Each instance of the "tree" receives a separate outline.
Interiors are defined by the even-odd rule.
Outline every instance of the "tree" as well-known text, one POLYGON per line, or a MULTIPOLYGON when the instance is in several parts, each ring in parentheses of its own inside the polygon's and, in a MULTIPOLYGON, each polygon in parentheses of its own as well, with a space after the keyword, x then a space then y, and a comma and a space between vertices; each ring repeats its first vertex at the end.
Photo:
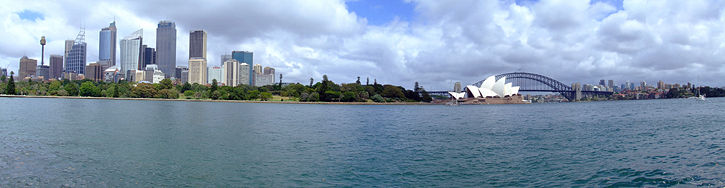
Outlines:
POLYGON ((267 92, 261 92, 260 95, 260 99, 263 101, 267 101, 271 99, 272 98, 272 94, 267 92))
POLYGON ((357 100, 357 94, 356 96, 355 92, 350 91, 346 91, 345 93, 344 91, 341 101, 346 102, 353 102, 357 100))
POLYGON ((217 90, 218 88, 218 83, 216 79, 214 79, 213 78, 211 87, 210 92, 213 92, 217 90))
POLYGON ((179 96, 178 92, 176 90, 172 89, 163 89, 159 91, 156 97, 158 98, 171 99, 177 99, 179 96))
POLYGON ((356 83, 359 84, 361 84, 360 79, 360 78, 358 75, 356 83))
POLYGON ((377 94, 372 97, 370 98, 375 102, 385 102, 385 100, 381 95, 377 94))
POLYGON ((309 87, 313 87, 313 82, 314 80, 311 76, 310 81, 309 87))
POLYGON ((151 98, 155 96, 156 96, 157 91, 153 86, 153 85, 146 83, 138 83, 137 86, 131 89, 131 97, 136 98, 151 98))
POLYGON ((384 85, 383 88, 382 95, 383 97, 392 98, 396 98, 401 99, 405 98, 403 91, 398 87, 391 85, 384 85))
POLYGON ((2 75, 1 77, 0 75, 0 81, 5 82, 6 78, 6 75, 2 75))
POLYGON ((432 98, 428 92, 424 90, 422 90, 422 101, 427 102, 431 102, 432 100, 432 98))
POLYGON ((14 95, 16 94, 14 78, 13 78, 14 73, 15 72, 11 71, 11 74, 6 87, 6 94, 10 95, 14 95))
POLYGON ((282 74, 280 74, 279 83, 279 87, 281 90, 282 86, 282 78, 283 78, 282 74))
POLYGON ((160 81, 160 90, 167 89, 172 89, 173 87, 172 81, 169 79, 167 78, 160 81))
POLYGON ((99 97, 101 94, 101 92, 99 88, 95 86, 96 85, 92 82, 90 81, 86 81, 82 83, 79 92, 80 90, 80 95, 83 96, 99 97))
POLYGON ((257 90, 252 90, 254 91, 250 91, 248 94, 249 99, 252 100, 259 98, 260 92, 257 90))
POLYGON ((190 90, 192 89, 192 85, 190 83, 186 82, 185 82, 181 88, 180 92, 185 93, 185 91, 190 90))
POLYGON ((366 86, 369 85, 369 77, 366 77, 366 86))
POLYGON ((78 87, 75 83, 71 82, 64 86, 64 91, 65 89, 69 97, 70 96, 77 96, 79 95, 79 91, 78 87))
POLYGON ((416 92, 419 92, 420 89, 419 84, 418 82, 415 82, 414 86, 414 90, 412 91, 416 92))

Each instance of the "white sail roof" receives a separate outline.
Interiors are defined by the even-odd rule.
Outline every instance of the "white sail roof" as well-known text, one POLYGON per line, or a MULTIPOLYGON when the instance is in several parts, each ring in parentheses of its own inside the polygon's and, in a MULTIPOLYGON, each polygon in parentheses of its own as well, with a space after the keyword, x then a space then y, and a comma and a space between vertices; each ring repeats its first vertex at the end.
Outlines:
POLYGON ((455 92, 448 92, 452 97, 456 99, 460 99, 464 98, 465 94, 464 92, 457 93, 455 92))
POLYGON ((492 91, 496 93, 499 97, 504 97, 505 95, 505 83, 506 77, 502 77, 502 78, 496 81, 492 89, 492 91))
POLYGON ((519 93, 518 92, 520 88, 520 86, 515 86, 511 88, 511 95, 515 95, 519 93))
POLYGON ((495 92, 488 88, 479 88, 479 93, 480 91, 481 95, 483 98, 496 96, 497 94, 495 92))
POLYGON ((470 97, 478 98, 481 97, 481 94, 478 88, 478 87, 471 85, 466 86, 466 88, 471 92, 473 96, 470 97))
POLYGON ((490 90, 491 89, 492 89, 496 81, 495 78, 495 76, 491 76, 484 80, 485 81, 481 84, 480 88, 486 88, 490 90))
POLYGON ((512 84, 513 83, 506 83, 504 89, 505 87, 504 92, 504 96, 511 96, 512 84))

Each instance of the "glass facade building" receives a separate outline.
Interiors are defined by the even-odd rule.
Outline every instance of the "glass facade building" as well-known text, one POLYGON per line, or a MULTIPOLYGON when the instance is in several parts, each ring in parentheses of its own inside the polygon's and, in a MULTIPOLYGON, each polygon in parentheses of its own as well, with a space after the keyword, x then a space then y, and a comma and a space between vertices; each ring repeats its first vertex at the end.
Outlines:
MULTIPOLYGON (((176 37, 177 39, 175 24, 174 22, 166 21, 162 21, 158 23, 156 41, 156 52, 157 56, 156 63, 159 67, 162 72, 167 73, 171 73, 175 72, 176 62, 176 37)), ((167 78, 175 74, 166 74, 167 78)))
POLYGON ((114 66, 116 63, 116 51, 117 31, 115 25, 115 20, 107 27, 102 29, 99 34, 99 61, 104 62, 108 62, 107 66, 114 66))
POLYGON ((253 59, 253 52, 243 51, 233 51, 232 54, 232 58, 240 62, 241 63, 246 63, 249 67, 247 71, 248 71, 248 80, 247 84, 251 86, 254 86, 254 75, 252 67, 254 66, 253 59))

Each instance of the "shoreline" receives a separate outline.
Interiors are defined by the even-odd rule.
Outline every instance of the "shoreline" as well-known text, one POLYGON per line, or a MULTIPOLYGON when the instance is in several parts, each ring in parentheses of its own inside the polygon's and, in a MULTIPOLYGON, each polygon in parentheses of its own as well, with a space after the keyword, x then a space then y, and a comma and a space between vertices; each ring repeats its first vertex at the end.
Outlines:
POLYGON ((316 104, 339 105, 441 105, 439 104, 432 103, 412 102, 397 102, 387 103, 365 102, 310 102, 288 101, 262 101, 240 100, 222 100, 200 99, 172 99, 150 98, 122 98, 100 97, 92 97, 70 96, 46 96, 24 95, 9 95, 1 94, 0 98, 41 98, 64 99, 80 99, 103 100, 128 100, 151 101, 170 101, 193 102, 210 102, 233 103, 257 103, 280 104, 316 104))

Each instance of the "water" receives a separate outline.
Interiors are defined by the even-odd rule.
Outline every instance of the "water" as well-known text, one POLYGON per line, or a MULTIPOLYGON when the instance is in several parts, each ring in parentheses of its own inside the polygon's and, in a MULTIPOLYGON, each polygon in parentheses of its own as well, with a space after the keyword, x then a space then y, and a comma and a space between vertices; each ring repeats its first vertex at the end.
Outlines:
POLYGON ((217 187, 245 185, 267 187, 312 186, 454 186, 555 186, 668 186, 672 185, 725 186, 725 99, 691 100, 687 99, 519 105, 442 106, 395 106, 260 104, 152 101, 0 98, 0 187, 33 186, 101 187, 106 186, 174 186, 217 187))

